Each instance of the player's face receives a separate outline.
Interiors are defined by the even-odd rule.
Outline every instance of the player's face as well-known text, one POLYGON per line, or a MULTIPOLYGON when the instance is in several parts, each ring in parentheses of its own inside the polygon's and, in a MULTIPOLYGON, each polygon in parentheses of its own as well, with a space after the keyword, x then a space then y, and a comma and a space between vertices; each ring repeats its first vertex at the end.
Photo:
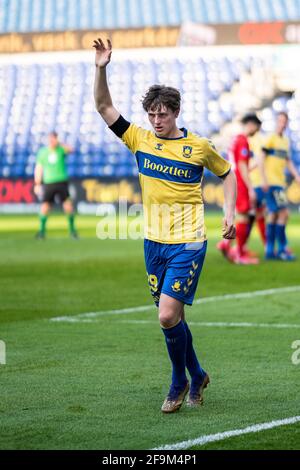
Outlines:
POLYGON ((258 131, 260 127, 258 126, 259 125, 253 122, 249 122, 248 125, 248 135, 251 137, 255 135, 258 131))
POLYGON ((279 114, 277 117, 276 125, 276 129, 279 134, 281 134, 286 130, 288 122, 288 120, 286 116, 282 114, 279 114))
POLYGON ((148 117, 151 124, 155 132, 158 137, 167 137, 175 131, 176 127, 176 118, 178 117, 179 111, 174 112, 165 106, 161 106, 161 107, 154 110, 152 109, 148 110, 148 117))
POLYGON ((56 135, 50 134, 49 137, 49 147, 51 148, 55 148, 58 144, 58 139, 56 135))

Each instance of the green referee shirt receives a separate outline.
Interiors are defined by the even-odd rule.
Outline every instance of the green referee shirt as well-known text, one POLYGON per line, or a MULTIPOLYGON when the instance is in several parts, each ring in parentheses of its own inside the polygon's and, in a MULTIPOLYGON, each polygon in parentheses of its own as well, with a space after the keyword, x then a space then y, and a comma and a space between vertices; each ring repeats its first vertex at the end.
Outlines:
POLYGON ((68 178, 65 159, 67 155, 65 151, 62 146, 57 146, 56 148, 52 149, 48 147, 44 147, 39 150, 37 157, 37 163, 43 167, 43 183, 47 184, 54 183, 63 182, 68 180, 68 178))

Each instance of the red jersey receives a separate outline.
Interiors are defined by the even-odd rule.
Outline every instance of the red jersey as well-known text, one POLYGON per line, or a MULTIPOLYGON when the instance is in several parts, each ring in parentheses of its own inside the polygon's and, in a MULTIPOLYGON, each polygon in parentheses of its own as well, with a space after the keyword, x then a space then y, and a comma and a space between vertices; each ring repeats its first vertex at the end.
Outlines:
POLYGON ((244 161, 249 167, 250 151, 249 144, 246 136, 242 134, 238 134, 234 139, 229 150, 229 158, 232 165, 232 169, 235 171, 237 182, 238 187, 244 187, 248 191, 247 187, 243 180, 238 167, 238 161, 244 161))
POLYGON ((247 138, 245 135, 239 134, 234 139, 229 150, 229 158, 233 169, 236 175, 237 181, 237 194, 236 209, 238 213, 248 213, 251 207, 248 190, 247 186, 242 178, 241 174, 238 167, 238 162, 243 161, 249 166, 250 150, 247 138))

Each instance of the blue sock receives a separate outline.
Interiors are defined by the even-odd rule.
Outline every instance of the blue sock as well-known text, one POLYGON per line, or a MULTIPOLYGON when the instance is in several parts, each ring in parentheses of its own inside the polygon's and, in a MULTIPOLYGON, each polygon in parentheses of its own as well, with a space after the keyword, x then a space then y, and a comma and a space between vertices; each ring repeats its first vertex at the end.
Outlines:
POLYGON ((286 230, 286 226, 277 224, 276 227, 276 239, 278 243, 278 253, 281 253, 285 251, 287 246, 286 230))
POLYGON ((187 382, 186 371, 185 373, 186 363, 186 356, 187 338, 186 331, 184 325, 181 320, 176 326, 168 329, 162 328, 163 334, 164 332, 167 347, 170 359, 172 363, 172 385, 179 388, 184 388, 187 382))
POLYGON ((273 256, 275 255, 274 250, 275 242, 276 228, 276 224, 269 224, 271 223, 267 224, 266 237, 267 237, 266 246, 266 255, 269 256, 273 256))
POLYGON ((187 323, 185 321, 184 324, 187 336, 187 345, 186 362, 186 366, 192 379, 192 388, 193 386, 193 381, 197 384, 202 383, 206 373, 201 367, 196 355, 195 351, 193 347, 193 340, 191 332, 187 323))

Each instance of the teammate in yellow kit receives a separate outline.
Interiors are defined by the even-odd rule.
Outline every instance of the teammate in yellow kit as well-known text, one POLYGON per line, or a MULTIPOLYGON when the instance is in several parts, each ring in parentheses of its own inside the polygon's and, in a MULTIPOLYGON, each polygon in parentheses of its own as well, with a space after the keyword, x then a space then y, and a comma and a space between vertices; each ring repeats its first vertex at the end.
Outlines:
POLYGON ((290 158, 289 151, 289 143, 288 139, 284 134, 288 124, 288 115, 284 112, 280 112, 277 116, 275 133, 268 136, 264 144, 263 148, 265 155, 265 171, 269 188, 267 195, 268 221, 267 230, 266 259, 280 259, 284 261, 293 261, 296 257, 289 251, 286 233, 286 227, 289 215, 285 190, 286 186, 285 170, 288 169, 297 182, 300 184, 300 176, 290 158), (276 253, 275 248, 276 241, 278 245, 276 253))
POLYGON ((251 222, 250 231, 254 222, 256 222, 259 233, 262 241, 265 247, 266 241, 266 228, 265 223, 266 201, 266 196, 268 189, 267 181, 264 169, 262 150, 264 139, 262 133, 258 133, 249 138, 249 143, 251 155, 250 164, 250 179, 256 195, 255 206, 253 214, 251 214, 251 222))

